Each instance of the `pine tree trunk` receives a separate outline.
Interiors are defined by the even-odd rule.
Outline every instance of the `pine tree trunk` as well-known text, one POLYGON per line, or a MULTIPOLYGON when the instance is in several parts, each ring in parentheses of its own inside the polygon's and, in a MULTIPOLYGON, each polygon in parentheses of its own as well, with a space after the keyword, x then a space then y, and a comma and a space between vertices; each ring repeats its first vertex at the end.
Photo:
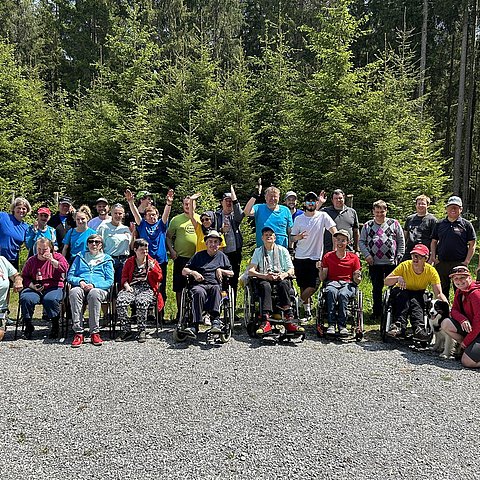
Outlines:
POLYGON ((420 75, 419 88, 418 95, 421 100, 420 107, 423 112, 423 102, 422 97, 424 96, 425 82, 426 61, 427 39, 428 15, 428 0, 423 0, 423 18, 421 40, 421 46, 420 69, 420 75))

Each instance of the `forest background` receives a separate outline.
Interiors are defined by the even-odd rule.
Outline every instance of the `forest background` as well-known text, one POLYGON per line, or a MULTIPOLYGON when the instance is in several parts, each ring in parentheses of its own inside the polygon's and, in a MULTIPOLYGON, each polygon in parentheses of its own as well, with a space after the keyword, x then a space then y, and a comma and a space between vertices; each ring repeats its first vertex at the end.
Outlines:
POLYGON ((122 200, 124 188, 147 189, 157 194, 160 207, 168 187, 175 187, 177 198, 200 189, 205 207, 212 207, 232 183, 242 203, 249 197, 259 177, 282 188, 299 192, 342 189, 352 196, 361 221, 369 218, 372 201, 382 198, 388 202, 391 215, 401 219, 414 210, 414 196, 424 192, 434 199, 433 212, 442 215, 445 198, 453 192, 464 197, 466 215, 475 220, 480 203, 479 134, 476 69, 478 57, 478 0, 287 0, 136 0, 1 0, 0 9, 0 209, 7 209, 13 194, 27 197, 35 207, 45 203, 54 207, 57 194, 69 194, 77 204, 105 196, 112 201, 122 200))

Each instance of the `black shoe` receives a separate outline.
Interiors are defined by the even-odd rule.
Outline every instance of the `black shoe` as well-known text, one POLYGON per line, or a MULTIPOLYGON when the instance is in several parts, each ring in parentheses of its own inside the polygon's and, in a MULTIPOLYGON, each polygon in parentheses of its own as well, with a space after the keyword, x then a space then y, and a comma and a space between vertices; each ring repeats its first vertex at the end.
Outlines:
POLYGON ((139 332, 137 338, 138 343, 145 343, 146 341, 146 334, 145 330, 143 330, 139 332))
POLYGON ((189 327, 191 326, 187 327, 181 332, 183 333, 189 337, 194 338, 198 337, 197 336, 197 333, 195 327, 189 327))
POLYGON ((420 341, 428 341, 430 340, 430 336, 425 330, 425 329, 419 326, 417 327, 416 328, 413 336, 413 340, 420 341))
POLYGON ((33 333, 35 329, 33 325, 30 322, 25 325, 24 335, 25 339, 30 340, 32 339, 33 333))
POLYGON ((212 333, 221 333, 223 330, 223 324, 219 318, 214 318, 216 319, 212 319, 212 325, 210 331, 212 333))
POLYGON ((132 338, 133 334, 132 331, 128 330, 129 331, 123 331, 120 335, 116 337, 115 342, 123 342, 128 340, 132 338))
POLYGON ((57 317, 51 319, 52 323, 51 330, 49 334, 49 339, 57 339, 59 334, 59 318, 57 317))

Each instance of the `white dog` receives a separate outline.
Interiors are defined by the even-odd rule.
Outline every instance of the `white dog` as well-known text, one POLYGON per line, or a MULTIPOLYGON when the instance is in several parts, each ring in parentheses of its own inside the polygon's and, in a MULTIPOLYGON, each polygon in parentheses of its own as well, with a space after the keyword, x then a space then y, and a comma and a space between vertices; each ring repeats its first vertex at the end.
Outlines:
POLYGON ((457 342, 453 339, 441 329, 441 324, 445 318, 449 318, 449 307, 448 303, 438 299, 433 302, 429 317, 434 334, 434 342, 432 346, 432 350, 440 353, 440 358, 450 358, 454 353, 454 346, 457 342))

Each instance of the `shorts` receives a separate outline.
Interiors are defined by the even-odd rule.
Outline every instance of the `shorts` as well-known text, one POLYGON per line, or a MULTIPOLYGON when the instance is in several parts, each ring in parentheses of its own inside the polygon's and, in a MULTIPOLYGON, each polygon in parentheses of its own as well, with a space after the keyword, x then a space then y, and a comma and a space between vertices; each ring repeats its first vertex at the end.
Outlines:
POLYGON ((296 281, 299 287, 303 289, 306 288, 317 288, 320 282, 319 275, 319 271, 316 266, 317 262, 316 260, 308 259, 294 259, 293 262, 295 271, 296 281))
MULTIPOLYGON (((465 350, 464 353, 475 362, 480 362, 480 336, 479 334, 465 350)), ((464 338, 467 334, 462 328, 460 323, 451 317, 450 320, 456 328, 458 334, 462 335, 464 338)))
POLYGON ((191 258, 185 257, 178 257, 174 260, 173 277, 173 292, 181 292, 186 285, 186 277, 182 275, 182 271, 190 259, 191 258))

